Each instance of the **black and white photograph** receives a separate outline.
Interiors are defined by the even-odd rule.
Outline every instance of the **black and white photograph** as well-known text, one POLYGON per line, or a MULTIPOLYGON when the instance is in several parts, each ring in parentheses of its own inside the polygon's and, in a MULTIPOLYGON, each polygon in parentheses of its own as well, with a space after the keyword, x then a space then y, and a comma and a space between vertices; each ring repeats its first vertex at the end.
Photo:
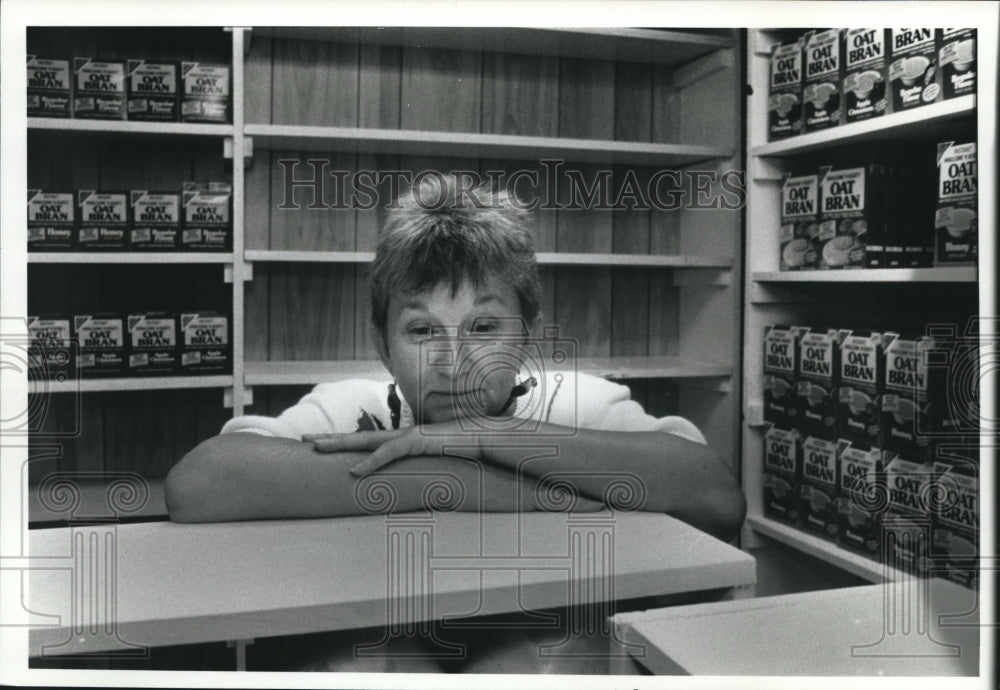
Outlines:
POLYGON ((22 686, 434 688, 901 687, 996 688, 996 392, 1000 331, 995 302, 999 2, 225 2, 9 0, 1 6, 0 248, 0 684, 22 686))

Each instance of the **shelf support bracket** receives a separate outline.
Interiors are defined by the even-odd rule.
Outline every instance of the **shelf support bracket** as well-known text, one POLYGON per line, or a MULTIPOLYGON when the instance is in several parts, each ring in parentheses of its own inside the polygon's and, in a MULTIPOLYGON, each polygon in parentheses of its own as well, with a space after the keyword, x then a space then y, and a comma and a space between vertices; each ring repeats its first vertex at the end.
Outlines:
MULTIPOLYGON (((234 265, 228 263, 224 265, 224 283, 232 284, 235 280, 234 265)), ((253 264, 251 263, 244 264, 244 269, 242 277, 244 282, 248 282, 253 280, 253 264)))
POLYGON ((246 647, 255 642, 255 639, 251 638, 249 639, 240 639, 227 641, 227 647, 231 648, 235 648, 235 657, 236 671, 246 672, 246 647))
MULTIPOLYGON (((253 141, 252 137, 244 137, 244 156, 245 166, 248 167, 253 158, 253 141)), ((232 137, 225 137, 223 141, 224 148, 223 155, 225 159, 230 160, 234 157, 234 141, 232 137)))
MULTIPOLYGON (((223 398, 223 406, 226 408, 231 409, 235 407, 235 387, 227 387, 223 389, 224 400, 223 398)), ((241 404, 242 406, 253 405, 253 391, 251 386, 243 388, 241 404)))

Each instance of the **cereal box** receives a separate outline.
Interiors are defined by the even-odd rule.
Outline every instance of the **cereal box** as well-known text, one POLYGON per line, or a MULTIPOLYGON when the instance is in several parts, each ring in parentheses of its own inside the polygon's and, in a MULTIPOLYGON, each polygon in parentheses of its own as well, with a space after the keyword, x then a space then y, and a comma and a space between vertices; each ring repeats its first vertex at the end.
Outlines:
POLYGON ((838 529, 838 541, 842 546, 859 552, 878 560, 880 549, 881 517, 887 506, 887 497, 882 468, 882 454, 879 448, 842 438, 838 443, 838 490, 837 497, 838 529))
POLYGON ((820 211, 818 238, 819 268, 824 269, 860 268, 871 262, 875 262, 875 249, 868 251, 868 236, 869 228, 883 229, 885 222, 885 168, 880 164, 871 164, 864 167, 837 169, 825 166, 820 169, 819 179, 820 211))
POLYGON ((763 384, 764 406, 764 420, 784 429, 794 428, 797 418, 796 374, 797 366, 799 327, 775 325, 765 327, 764 344, 764 375, 763 384))
POLYGON ((882 536, 883 542, 882 551, 884 562, 891 567, 912 574, 924 575, 926 571, 932 533, 932 517, 928 499, 928 486, 933 479, 934 470, 925 453, 903 454, 896 451, 883 451, 883 464, 886 475, 888 502, 887 510, 883 518, 882 536))
POLYGON ((57 315, 47 316, 28 316, 29 350, 29 367, 32 379, 36 381, 61 381, 75 376, 75 363, 73 353, 71 321, 69 317, 57 315))
POLYGON ((132 227, 130 235, 130 249, 143 251, 152 250, 161 250, 176 251, 180 245, 181 207, 181 197, 180 193, 158 192, 143 190, 133 190, 130 194, 130 200, 132 219, 132 227))
POLYGON ((802 526, 807 530, 831 540, 836 540, 838 525, 836 508, 837 488, 837 441, 810 437, 806 437, 802 444, 801 456, 802 472, 800 492, 800 513, 802 526))
POLYGON ((942 71, 943 93, 945 99, 958 97, 975 93, 977 68, 976 61, 976 29, 941 29, 938 39, 938 54, 942 71))
POLYGON ((911 28, 909 29, 890 29, 889 67, 888 71, 893 112, 899 112, 941 100, 940 74, 937 68, 936 31, 929 28, 911 28))
POLYGON ((779 264, 781 270, 792 270, 816 267, 818 262, 817 241, 819 230, 817 221, 819 209, 818 176, 814 175, 790 176, 786 177, 782 185, 781 234, 781 255, 779 264))
POLYGON ((78 247, 82 251, 109 250, 123 250, 127 248, 129 221, 128 195, 124 193, 108 192, 100 192, 93 190, 77 190, 77 204, 79 219, 78 247))
POLYGON ((884 359, 881 333, 872 331, 846 330, 840 345, 840 382, 838 390, 838 432, 840 437, 855 440, 873 446, 880 445, 881 383, 883 377, 884 359))
POLYGON ((804 330, 799 341, 799 355, 796 386, 798 415, 797 427, 804 435, 829 440, 837 439, 837 416, 839 373, 840 340, 842 333, 834 329, 804 330))
POLYGON ((173 374, 177 372, 179 355, 177 317, 159 312, 150 312, 139 314, 129 314, 127 318, 128 328, 128 371, 130 376, 173 374))
POLYGON ((97 61, 90 58, 78 57, 74 59, 74 74, 73 113, 75 118, 102 119, 125 119, 126 107, 125 65, 124 61, 97 61))
POLYGON ((66 251, 74 249, 76 245, 75 241, 76 213, 73 193, 69 192, 58 192, 29 189, 27 196, 27 213, 28 251, 66 251))
POLYGON ((926 430, 931 429, 930 405, 927 382, 927 351, 934 349, 935 342, 927 337, 886 332, 882 337, 885 356, 885 377, 882 388, 881 428, 883 448, 909 453, 926 450, 929 437, 926 430))
POLYGON ((178 64, 170 62, 148 62, 143 60, 131 59, 127 63, 127 105, 128 119, 142 121, 177 121, 179 96, 178 81, 178 64))
POLYGON ((215 182, 205 183, 185 182, 182 196, 183 214, 182 248, 186 250, 203 251, 226 251, 231 249, 232 233, 231 209, 232 205, 232 187, 227 183, 215 182))
POLYGON ((808 132, 820 130, 841 124, 843 64, 841 58, 841 29, 831 29, 807 34, 805 45, 805 84, 803 92, 804 118, 804 131, 808 132))
POLYGON ((978 489, 979 463, 977 438, 968 438, 966 443, 959 445, 943 444, 939 447, 934 465, 934 475, 936 484, 932 544, 933 559, 936 568, 943 568, 946 577, 960 584, 974 589, 978 587, 978 573, 979 495, 978 489))
POLYGON ((230 121, 230 66, 185 61, 180 64, 183 84, 183 98, 181 106, 181 119, 185 122, 204 122, 225 123, 230 121))
POLYGON ((85 378, 116 376, 124 376, 126 371, 126 348, 124 320, 120 315, 107 313, 79 315, 74 316, 74 333, 78 343, 77 369, 80 377, 85 378))
POLYGON ((976 143, 945 142, 938 144, 937 164, 938 176, 937 210, 934 217, 935 235, 935 264, 976 263, 978 256, 978 219, 977 208, 978 184, 976 143))
POLYGON ((800 433, 795 430, 784 430, 772 426, 764 435, 764 466, 763 470, 764 510, 765 515, 788 523, 797 524, 799 520, 801 463, 800 446, 800 433))
POLYGON ((227 373, 231 365, 231 348, 229 336, 229 317, 217 312, 204 311, 200 312, 183 313, 180 317, 181 339, 181 373, 227 373))
POLYGON ((843 52, 845 73, 842 91, 844 98, 844 121, 850 123, 886 114, 888 99, 886 84, 886 31, 882 29, 845 29, 844 34, 844 45, 843 52))
POLYGON ((768 140, 776 140, 802 133, 803 40, 801 38, 793 42, 775 45, 772 51, 770 66, 770 90, 768 104, 768 140))
POLYGON ((27 116, 32 117, 58 117, 67 118, 71 116, 71 82, 69 60, 40 58, 34 55, 27 55, 27 116))

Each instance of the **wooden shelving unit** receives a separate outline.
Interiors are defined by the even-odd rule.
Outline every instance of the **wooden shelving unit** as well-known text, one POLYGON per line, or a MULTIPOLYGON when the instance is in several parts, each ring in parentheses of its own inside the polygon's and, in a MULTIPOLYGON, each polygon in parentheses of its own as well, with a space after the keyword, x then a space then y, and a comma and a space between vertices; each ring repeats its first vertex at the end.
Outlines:
MULTIPOLYGON (((281 210, 277 160, 286 155, 327 160, 344 170, 511 169, 551 158, 587 176, 598 170, 637 172, 740 169, 744 147, 739 119, 742 57, 736 32, 620 29, 242 27, 184 43, 184 29, 176 29, 162 51, 182 50, 232 66, 232 122, 225 125, 30 118, 27 127, 36 162, 28 177, 54 187, 81 188, 87 185, 173 189, 186 179, 229 179, 233 187, 233 252, 224 253, 31 253, 27 259, 38 277, 66 269, 67 275, 98 276, 85 290, 139 301, 128 286, 112 286, 105 265, 128 264, 120 270, 132 277, 143 265, 176 265, 179 277, 185 265, 222 264, 231 290, 233 366, 231 376, 138 378, 31 383, 31 392, 97 394, 87 402, 112 424, 136 416, 135 429, 176 437, 172 421, 193 413, 182 391, 223 388, 223 417, 260 411, 286 393, 280 388, 384 374, 368 335, 364 265, 372 260, 380 211, 281 210), (165 390, 165 411, 128 410, 103 392, 165 390), (65 174, 43 163, 67 142, 81 151, 65 174)), ((639 384, 640 395, 680 408, 727 458, 738 458, 738 351, 741 219, 737 209, 659 211, 627 208, 616 212, 559 210, 538 213, 536 244, 545 297, 543 313, 579 344, 579 371, 639 384)), ((87 454, 126 451, 120 443, 110 452, 101 437, 79 442, 76 462, 105 463, 87 454)), ((31 40, 58 43, 62 36, 39 28, 31 40)), ((218 432, 211 420, 197 423, 199 437, 218 432)), ((87 44, 86 29, 72 29, 69 40, 87 44)), ((181 456, 186 440, 163 452, 181 456)))

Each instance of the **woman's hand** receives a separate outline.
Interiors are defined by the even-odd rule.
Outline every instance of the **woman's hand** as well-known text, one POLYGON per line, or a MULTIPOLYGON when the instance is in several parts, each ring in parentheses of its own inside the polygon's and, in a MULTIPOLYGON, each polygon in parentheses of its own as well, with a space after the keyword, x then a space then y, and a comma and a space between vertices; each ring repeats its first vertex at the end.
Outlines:
POLYGON ((302 436, 303 441, 312 442, 315 451, 326 453, 370 451, 370 456, 349 470, 352 475, 360 477, 376 471, 398 459, 411 456, 450 456, 478 460, 483 458, 480 434, 463 429, 457 421, 409 427, 397 430, 364 431, 340 434, 312 434, 302 436))

